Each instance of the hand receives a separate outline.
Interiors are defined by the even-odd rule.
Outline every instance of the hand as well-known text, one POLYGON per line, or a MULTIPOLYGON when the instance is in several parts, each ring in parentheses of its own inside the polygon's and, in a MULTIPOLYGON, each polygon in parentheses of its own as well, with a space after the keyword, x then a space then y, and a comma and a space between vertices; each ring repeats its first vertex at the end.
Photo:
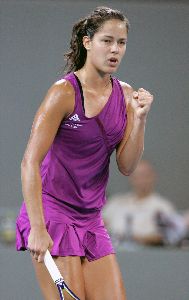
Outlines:
POLYGON ((141 88, 137 91, 139 92, 134 91, 132 97, 133 95, 131 102, 132 107, 134 111, 135 117, 141 120, 145 120, 150 109, 151 105, 153 101, 153 95, 149 94, 151 93, 142 88, 141 88))
POLYGON ((39 262, 43 262, 45 253, 47 249, 51 249, 53 245, 53 242, 45 227, 44 226, 40 227, 36 226, 38 227, 31 228, 30 233, 28 239, 28 249, 35 259, 39 262))

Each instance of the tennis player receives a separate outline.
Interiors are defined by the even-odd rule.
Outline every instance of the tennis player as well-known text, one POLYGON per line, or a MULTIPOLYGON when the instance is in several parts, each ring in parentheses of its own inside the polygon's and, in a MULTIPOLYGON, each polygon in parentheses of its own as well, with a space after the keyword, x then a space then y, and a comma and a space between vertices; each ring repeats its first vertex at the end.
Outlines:
POLYGON ((124 285, 109 235, 105 229, 101 214, 102 208, 106 200, 105 192, 108 180, 110 156, 115 149, 118 167, 121 173, 127 176, 134 170, 143 153, 145 127, 147 116, 154 98, 149 92, 142 88, 136 91, 128 84, 119 80, 112 75, 118 68, 125 53, 129 28, 129 20, 119 11, 104 7, 98 7, 92 13, 75 24, 73 28, 69 52, 65 55, 67 60, 67 71, 65 76, 50 87, 44 100, 37 111, 33 124, 29 141, 21 165, 21 172, 24 201, 17 219, 17 250, 30 250, 37 278, 45 300, 54 300, 59 299, 57 290, 48 273, 43 263, 44 253, 49 249, 66 282, 75 294, 82 300, 126 300, 126 295, 124 285))

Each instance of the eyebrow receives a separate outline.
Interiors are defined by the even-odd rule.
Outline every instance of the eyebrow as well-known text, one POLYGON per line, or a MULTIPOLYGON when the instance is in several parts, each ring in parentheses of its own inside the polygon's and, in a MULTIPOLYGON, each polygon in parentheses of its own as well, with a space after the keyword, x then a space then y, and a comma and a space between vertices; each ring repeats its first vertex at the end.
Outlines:
MULTIPOLYGON (((113 36, 105 35, 102 37, 109 38, 113 39, 114 37, 113 36)), ((118 40, 122 40, 127 41, 127 38, 121 38, 118 40)))

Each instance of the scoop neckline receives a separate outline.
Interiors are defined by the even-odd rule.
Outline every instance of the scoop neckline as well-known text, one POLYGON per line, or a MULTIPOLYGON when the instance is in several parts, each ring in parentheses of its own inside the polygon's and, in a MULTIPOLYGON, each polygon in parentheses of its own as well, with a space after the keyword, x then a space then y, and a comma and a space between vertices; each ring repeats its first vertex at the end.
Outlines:
MULTIPOLYGON (((82 109, 84 117, 89 120, 92 119, 98 118, 103 112, 110 101, 112 97, 113 93, 114 83, 114 79, 112 76, 110 77, 112 86, 112 90, 109 97, 107 101, 100 112, 96 115, 92 117, 87 117, 85 114, 84 106, 82 104, 82 109)), ((83 101, 82 103, 84 103, 84 101, 83 90, 82 85, 77 75, 73 72, 73 74, 79 86, 79 89, 82 102, 83 101)))

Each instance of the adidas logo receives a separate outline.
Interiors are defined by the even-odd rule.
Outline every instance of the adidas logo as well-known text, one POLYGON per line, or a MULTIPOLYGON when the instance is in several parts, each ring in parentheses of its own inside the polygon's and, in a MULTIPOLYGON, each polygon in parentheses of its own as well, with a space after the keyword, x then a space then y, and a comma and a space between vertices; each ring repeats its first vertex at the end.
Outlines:
POLYGON ((76 114, 73 115, 73 116, 69 118, 69 120, 76 121, 80 121, 79 116, 76 114))

